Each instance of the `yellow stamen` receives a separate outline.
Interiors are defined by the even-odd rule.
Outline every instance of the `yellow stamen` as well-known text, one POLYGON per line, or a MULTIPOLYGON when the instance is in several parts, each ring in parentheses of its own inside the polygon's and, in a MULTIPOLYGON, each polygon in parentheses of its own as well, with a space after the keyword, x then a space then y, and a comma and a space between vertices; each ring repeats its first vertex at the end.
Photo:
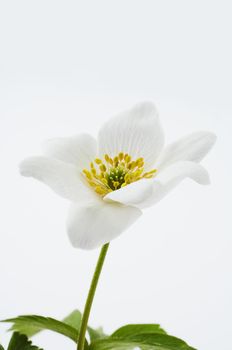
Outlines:
POLYGON ((92 167, 91 170, 92 175, 95 176, 97 175, 97 173, 96 169, 92 167))
POLYGON ((95 188, 95 192, 101 195, 104 195, 105 193, 104 187, 103 189, 101 186, 96 186, 95 188))
POLYGON ((108 154, 105 154, 105 159, 107 163, 109 161, 109 157, 108 154))
POLYGON ((106 172, 106 168, 105 164, 101 164, 100 166, 100 170, 103 172, 106 172))
POLYGON ((98 158, 96 158, 95 161, 95 163, 99 165, 100 164, 102 163, 102 160, 98 158))
POLYGON ((92 176, 90 172, 86 169, 84 169, 83 172, 87 178, 88 179, 92 179, 92 176))
POLYGON ((144 172, 144 160, 142 157, 132 160, 132 157, 126 153, 120 152, 119 154, 112 158, 107 154, 104 155, 104 159, 96 158, 94 161, 90 163, 90 169, 83 169, 83 173, 88 183, 94 190, 98 194, 103 197, 108 193, 117 190, 134 182, 138 181, 142 179, 149 179, 155 176, 156 169, 146 172, 144 172), (98 170, 94 165, 94 163, 98 165, 98 170))
POLYGON ((124 157, 124 153, 122 152, 120 152, 118 156, 119 160, 122 161, 124 157))
POLYGON ((131 160, 131 155, 130 157, 127 153, 124 157, 126 163, 129 163, 131 160))

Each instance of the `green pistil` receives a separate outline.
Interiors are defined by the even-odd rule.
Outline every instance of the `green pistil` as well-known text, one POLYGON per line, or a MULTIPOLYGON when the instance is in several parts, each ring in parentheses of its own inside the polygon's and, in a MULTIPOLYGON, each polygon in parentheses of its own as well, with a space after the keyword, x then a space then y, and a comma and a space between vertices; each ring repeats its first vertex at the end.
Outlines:
POLYGON ((111 168, 109 173, 107 173, 106 177, 108 185, 112 190, 115 190, 120 189, 125 181, 125 177, 126 173, 124 169, 122 168, 111 168))

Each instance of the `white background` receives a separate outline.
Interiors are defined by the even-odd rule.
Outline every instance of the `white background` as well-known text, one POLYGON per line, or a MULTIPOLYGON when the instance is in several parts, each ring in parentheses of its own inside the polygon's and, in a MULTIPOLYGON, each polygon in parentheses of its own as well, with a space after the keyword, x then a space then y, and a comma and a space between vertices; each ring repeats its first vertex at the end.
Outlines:
MULTIPOLYGON (((33 180, 20 177, 17 166, 20 160, 30 155, 40 154, 40 145, 44 139, 57 136, 66 136, 85 131, 96 135, 99 127, 109 116, 142 100, 152 100, 157 104, 168 142, 190 132, 200 129, 210 130, 218 134, 218 143, 203 163, 211 174, 211 186, 204 187, 187 180, 155 207, 147 211, 139 221, 111 245, 97 293, 90 321, 93 326, 103 325, 109 332, 123 324, 131 322, 158 322, 170 333, 183 338, 199 350, 231 350, 231 267, 232 263, 231 250, 231 130, 232 124, 231 83, 232 79, 231 20, 231 1, 196 0, 106 1, 9 0, 0 2, 0 149, 1 162, 0 203, 1 208, 0 231, 0 319, 27 313, 41 314, 61 318, 75 308, 82 309, 98 251, 85 252, 72 248, 65 233, 65 220, 68 203, 54 194, 45 186, 33 180)), ((48 350, 76 349, 74 343, 56 334, 44 333, 36 337, 35 342, 48 350)), ((9 336, 5 334, 6 326, 0 325, 0 340, 5 346, 9 336)))

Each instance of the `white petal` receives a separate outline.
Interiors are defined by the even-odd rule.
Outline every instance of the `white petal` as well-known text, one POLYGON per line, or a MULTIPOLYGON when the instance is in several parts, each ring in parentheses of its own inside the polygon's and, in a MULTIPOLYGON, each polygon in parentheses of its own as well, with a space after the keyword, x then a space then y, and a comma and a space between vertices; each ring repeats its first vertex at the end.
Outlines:
POLYGON ((164 136, 159 122, 157 110, 153 104, 148 102, 144 102, 127 111, 123 112, 112 118, 104 124, 99 133, 99 156, 103 156, 104 154, 108 154, 112 157, 116 156, 119 152, 127 153, 135 159, 141 157, 143 157, 145 161, 145 165, 146 169, 151 168, 160 153, 164 143, 164 136))
POLYGON ((84 184, 84 181, 78 169, 74 166, 52 158, 44 157, 30 157, 21 162, 20 167, 20 171, 23 176, 32 177, 43 182, 53 189, 55 192, 63 197, 73 201, 81 201, 86 200, 95 196, 94 192, 84 184))
POLYGON ((46 155, 50 156, 65 162, 73 164, 80 169, 84 168, 89 167, 90 162, 91 162, 96 158, 97 150, 97 143, 95 139, 91 135, 85 134, 81 134, 76 136, 68 138, 56 138, 48 140, 44 144, 44 150, 46 155))
POLYGON ((167 146, 163 151, 157 161, 157 165, 156 165, 158 169, 163 168, 174 163, 178 161, 187 161, 200 162, 206 154, 207 154, 214 144, 216 140, 216 136, 213 133, 201 131, 200 132, 196 132, 189 135, 167 146))
POLYGON ((209 176, 207 171, 204 167, 197 163, 186 161, 182 162, 178 162, 169 166, 162 171, 158 173, 158 174, 154 179, 153 188, 150 197, 142 203, 141 203, 139 207, 142 208, 150 207, 159 201, 164 197, 182 181, 186 178, 189 178, 200 184, 205 185, 209 184, 210 182, 209 176))
POLYGON ((172 165, 166 168, 162 171, 158 173, 156 177, 152 179, 145 179, 135 182, 116 191, 111 192, 104 197, 104 201, 110 202, 114 201, 122 204, 129 205, 142 209, 150 206, 154 204, 160 200, 175 187, 184 179, 188 177, 197 182, 205 185, 209 183, 209 177, 207 171, 199 164, 193 162, 189 162, 179 162, 172 165))
POLYGON ((155 179, 156 180, 165 185, 169 183, 175 182, 177 181, 178 182, 182 180, 187 177, 191 178, 191 179, 200 184, 204 185, 209 184, 209 176, 207 171, 202 165, 192 162, 188 161, 184 161, 182 162, 178 162, 169 166, 162 171, 159 172, 155 179))
POLYGON ((144 179, 137 181, 118 190, 111 192, 104 197, 104 200, 108 202, 112 202, 113 201, 125 204, 126 205, 130 205, 138 207, 151 196, 151 191, 152 193, 153 187, 154 179, 144 179))
POLYGON ((106 203, 100 199, 96 201, 92 201, 87 205, 71 205, 69 216, 67 222, 67 227, 68 235, 73 246, 82 249, 94 249, 112 240, 118 236, 136 221, 142 213, 139 209, 127 206, 123 206, 116 203, 106 203))

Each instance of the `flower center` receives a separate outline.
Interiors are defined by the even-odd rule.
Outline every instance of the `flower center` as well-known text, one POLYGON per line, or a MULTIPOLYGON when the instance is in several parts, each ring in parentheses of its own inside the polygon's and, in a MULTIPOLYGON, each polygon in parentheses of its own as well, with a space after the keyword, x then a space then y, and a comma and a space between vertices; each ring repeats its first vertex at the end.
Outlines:
POLYGON ((136 161, 132 160, 131 156, 122 152, 113 158, 106 154, 103 160, 96 158, 95 161, 90 163, 90 169, 84 169, 83 172, 89 185, 93 188, 95 192, 102 196, 104 196, 108 193, 119 189, 136 181, 143 179, 148 179, 153 177, 157 170, 155 169, 148 172, 144 172, 144 160, 142 157, 135 160, 136 161))

